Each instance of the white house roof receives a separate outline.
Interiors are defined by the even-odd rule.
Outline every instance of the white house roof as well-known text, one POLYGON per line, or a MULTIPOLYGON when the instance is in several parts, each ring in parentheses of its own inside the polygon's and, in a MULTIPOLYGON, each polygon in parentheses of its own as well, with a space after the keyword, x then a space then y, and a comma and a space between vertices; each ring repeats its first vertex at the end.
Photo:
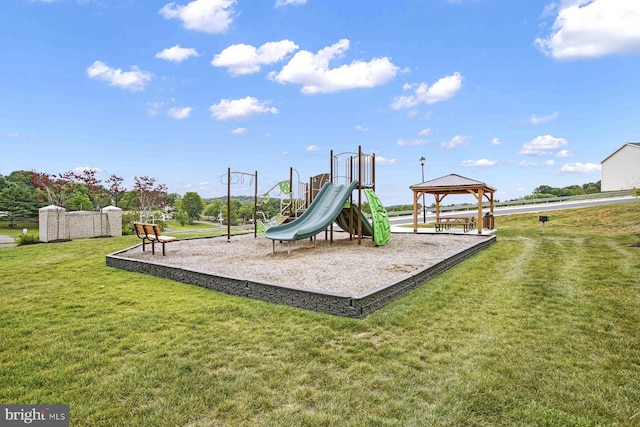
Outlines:
POLYGON ((624 148, 624 147, 629 146, 640 149, 640 143, 625 143, 620 147, 604 159, 600 162, 603 163, 611 157, 617 153, 624 148))
POLYGON ((455 188, 462 188, 460 189, 469 188, 481 187, 495 192, 495 189, 482 182, 468 178, 455 174, 451 174, 410 186, 410 189, 422 189, 455 188))

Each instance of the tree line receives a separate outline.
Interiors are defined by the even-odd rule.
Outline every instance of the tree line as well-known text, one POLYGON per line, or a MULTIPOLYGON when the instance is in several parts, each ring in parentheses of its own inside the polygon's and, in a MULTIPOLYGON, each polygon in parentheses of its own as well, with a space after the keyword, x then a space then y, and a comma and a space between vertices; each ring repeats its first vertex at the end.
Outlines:
POLYGON ((579 185, 572 185, 560 188, 550 187, 552 186, 542 185, 535 188, 532 195, 528 196, 525 196, 525 199, 542 198, 564 197, 569 196, 576 196, 588 194, 601 193, 601 180, 596 182, 579 185))
MULTIPOLYGON (((123 186, 123 178, 113 174, 104 181, 97 178, 97 169, 85 169, 79 172, 72 171, 56 174, 50 174, 34 171, 15 171, 6 176, 0 175, 0 219, 14 223, 18 220, 37 216, 38 209, 47 205, 56 205, 71 211, 84 210, 98 210, 109 205, 119 207, 126 212, 123 216, 123 225, 137 221, 151 221, 163 223, 168 214, 183 225, 204 219, 225 224, 230 216, 232 226, 252 221, 254 214, 254 198, 247 196, 232 197, 230 204, 225 197, 204 200, 197 192, 188 192, 183 195, 168 193, 166 184, 156 184, 155 178, 148 176, 134 177, 134 188, 128 189, 123 186)), ((596 193, 600 192, 601 186, 599 181, 580 185, 573 185, 560 188, 543 185, 535 188, 532 194, 524 197, 525 199, 538 198, 549 198, 596 193)), ((257 220, 268 220, 282 214, 283 207, 281 199, 265 199, 260 201, 257 210, 257 220)), ((388 211, 402 211, 414 209, 412 205, 387 206, 388 211)), ((368 202, 363 202, 364 213, 370 213, 368 202)), ((127 230, 132 227, 122 227, 127 230)))
MULTIPOLYGON (((13 224, 20 220, 37 217, 39 208, 49 205, 60 206, 70 211, 97 210, 110 205, 123 209, 123 230, 132 230, 131 224, 135 221, 151 221, 159 223, 164 226, 164 220, 169 214, 183 225, 199 220, 205 215, 209 220, 222 221, 225 225, 230 215, 233 226, 254 218, 253 198, 241 197, 237 199, 232 198, 230 205, 225 198, 213 199, 207 202, 195 192, 188 192, 182 196, 176 193, 168 193, 166 184, 157 184, 155 178, 148 176, 134 177, 134 187, 128 190, 123 184, 123 178, 113 174, 104 181, 97 178, 97 169, 85 169, 80 172, 71 171, 55 174, 50 174, 34 171, 15 171, 6 176, 0 175, 0 220, 5 220, 13 224), (231 215, 226 214, 229 204, 231 215)), ((267 218, 274 216, 279 212, 279 200, 267 200, 260 207, 260 214, 267 218)))

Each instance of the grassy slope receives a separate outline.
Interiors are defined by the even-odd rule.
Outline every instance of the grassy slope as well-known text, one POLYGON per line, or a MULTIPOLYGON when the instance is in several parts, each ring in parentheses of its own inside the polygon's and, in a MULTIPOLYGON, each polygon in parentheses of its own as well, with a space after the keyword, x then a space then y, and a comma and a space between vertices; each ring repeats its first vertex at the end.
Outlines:
POLYGON ((0 249, 0 403, 70 403, 72 426, 155 425, 160 426, 267 425, 419 425, 640 425, 640 370, 640 248, 629 246, 640 241, 640 203, 551 213, 543 235, 536 214, 497 217, 498 240, 495 245, 363 320, 346 319, 226 295, 165 280, 105 267, 105 254, 138 242, 136 237, 86 240, 0 249))

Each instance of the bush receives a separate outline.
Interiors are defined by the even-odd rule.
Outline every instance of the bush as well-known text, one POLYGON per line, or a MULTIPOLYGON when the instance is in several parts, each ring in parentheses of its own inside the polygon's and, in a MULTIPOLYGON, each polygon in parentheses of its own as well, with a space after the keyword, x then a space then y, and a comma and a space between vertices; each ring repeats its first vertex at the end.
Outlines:
POLYGON ((35 234, 29 233, 25 234, 22 234, 15 238, 15 241, 17 245, 23 245, 34 244, 39 243, 39 236, 35 234))

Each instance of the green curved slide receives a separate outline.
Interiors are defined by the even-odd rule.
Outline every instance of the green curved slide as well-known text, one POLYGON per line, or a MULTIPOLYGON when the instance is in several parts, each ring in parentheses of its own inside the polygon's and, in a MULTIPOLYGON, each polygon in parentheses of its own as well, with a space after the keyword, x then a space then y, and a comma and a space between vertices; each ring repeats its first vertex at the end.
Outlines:
MULTIPOLYGON (((344 207, 335 220, 339 227, 346 231, 354 234, 358 234, 357 227, 357 221, 358 209, 353 204, 348 207, 344 207)), ((374 231, 372 225, 369 221, 364 213, 361 213, 362 236, 372 236, 374 231)))
POLYGON ((357 181, 353 181, 350 185, 334 185, 329 182, 324 185, 306 211, 299 217, 291 222, 269 228, 264 235, 271 240, 288 241, 294 241, 314 236, 329 226, 336 218, 342 210, 345 202, 348 200, 358 183, 357 181))
MULTIPOLYGON (((391 235, 390 224, 387 213, 382 203, 372 189, 365 189, 364 191, 370 206, 373 225, 363 213, 361 215, 362 236, 373 236, 376 246, 383 246, 389 243, 391 235)), ((336 219, 336 223, 344 230, 352 233, 357 234, 357 209, 352 205, 342 210, 336 219)))

